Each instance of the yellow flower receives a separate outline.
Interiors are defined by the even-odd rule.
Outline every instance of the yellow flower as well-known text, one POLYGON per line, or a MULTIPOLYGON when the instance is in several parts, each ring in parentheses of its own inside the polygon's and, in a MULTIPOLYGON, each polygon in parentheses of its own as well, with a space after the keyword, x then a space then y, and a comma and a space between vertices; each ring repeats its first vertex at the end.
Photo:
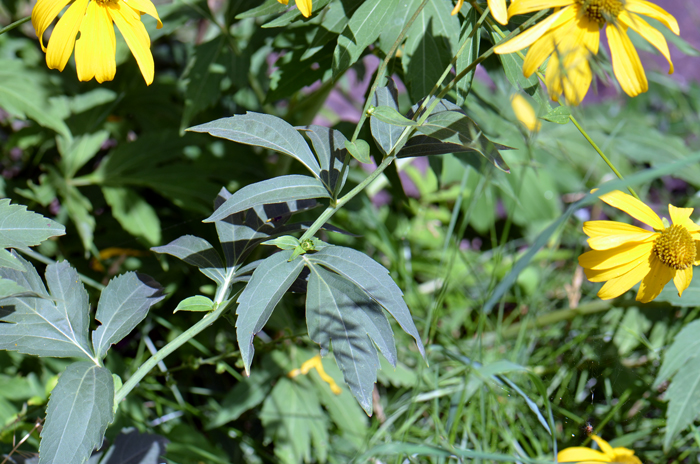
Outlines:
POLYGON ((589 236, 588 243, 593 250, 580 255, 579 262, 591 282, 606 282, 597 294, 602 299, 611 299, 619 296, 641 281, 636 300, 648 303, 655 298, 672 278, 680 296, 689 285, 693 275, 692 265, 700 265, 700 227, 689 218, 694 208, 678 208, 669 204, 669 211, 672 225, 667 225, 644 203, 631 196, 619 191, 614 191, 599 197, 606 203, 625 212, 655 230, 651 231, 627 224, 613 221, 587 221, 582 229, 589 236))
POLYGON ((604 25, 611 51, 614 73, 624 91, 632 97, 648 90, 648 84, 643 67, 636 51, 627 34, 628 27, 637 32, 656 48, 668 60, 670 67, 669 74, 674 72, 667 43, 662 34, 646 22, 639 14, 657 19, 677 35, 679 31, 678 23, 673 16, 654 4, 643 0, 514 0, 508 10, 508 17, 549 8, 556 8, 555 13, 543 21, 503 44, 496 47, 495 52, 499 54, 512 53, 530 46, 523 67, 524 76, 528 77, 551 55, 546 72, 545 81, 552 99, 557 100, 559 95, 563 92, 569 104, 577 105, 586 94, 593 78, 589 62, 590 56, 598 53, 601 29, 604 25))
POLYGON ((334 394, 340 395, 342 391, 340 387, 336 384, 335 380, 326 373, 323 367, 321 357, 320 355, 316 355, 303 363, 301 368, 290 371, 287 375, 288 377, 293 378, 299 375, 306 375, 311 369, 315 368, 317 371, 320 377, 324 382, 328 383, 329 387, 334 394))
MULTIPOLYGON (((508 17, 505 0, 488 0, 488 6, 490 11, 492 15, 500 24, 505 25, 508 23, 508 17)), ((459 12, 462 7, 464 0, 459 0, 450 15, 455 15, 459 12)))
POLYGON ((590 436, 598 445, 601 451, 591 449, 582 447, 573 447, 567 448, 559 452, 556 459, 560 463, 594 464, 602 462, 608 462, 620 464, 642 464, 641 460, 634 455, 634 451, 623 447, 612 448, 610 444, 601 438, 595 435, 590 436))
MULTIPOLYGON (((312 0, 295 0, 297 7, 301 13, 305 18, 310 18, 312 11, 312 0)), ((288 0, 278 0, 279 3, 286 5, 288 4, 288 0)))
POLYGON ((47 66, 51 69, 63 70, 70 57, 75 44, 75 58, 78 77, 80 81, 89 81, 94 77, 100 83, 113 79, 116 71, 116 40, 112 23, 116 24, 137 61, 142 74, 148 86, 152 83, 154 74, 154 63, 150 48, 150 39, 141 19, 141 14, 145 13, 155 18, 158 22, 158 28, 163 27, 152 0, 75 0, 56 23, 46 48, 43 42, 43 34, 62 10, 69 4, 71 0, 38 0, 32 11, 32 23, 46 55, 47 66), (79 32, 81 37, 76 41, 79 32))
POLYGON ((511 98, 511 105, 518 120, 531 132, 539 132, 541 125, 534 110, 528 101, 521 94, 514 94, 511 98))

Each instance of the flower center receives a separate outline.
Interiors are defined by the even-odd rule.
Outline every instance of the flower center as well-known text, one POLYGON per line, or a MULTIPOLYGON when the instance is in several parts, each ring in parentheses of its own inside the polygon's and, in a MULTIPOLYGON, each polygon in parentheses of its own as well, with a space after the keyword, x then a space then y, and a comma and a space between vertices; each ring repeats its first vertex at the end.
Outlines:
POLYGON ((117 2, 117 0, 93 0, 95 1, 101 6, 107 6, 118 3, 117 2))
POLYGON ((576 0, 577 3, 581 5, 583 13, 586 16, 592 21, 598 22, 600 24, 607 22, 612 22, 624 9, 624 0, 576 0))
POLYGON ((653 253, 666 265, 677 270, 683 270, 692 265, 696 258, 696 248, 695 241, 688 230, 684 227, 680 225, 675 225, 666 228, 654 242, 653 253))

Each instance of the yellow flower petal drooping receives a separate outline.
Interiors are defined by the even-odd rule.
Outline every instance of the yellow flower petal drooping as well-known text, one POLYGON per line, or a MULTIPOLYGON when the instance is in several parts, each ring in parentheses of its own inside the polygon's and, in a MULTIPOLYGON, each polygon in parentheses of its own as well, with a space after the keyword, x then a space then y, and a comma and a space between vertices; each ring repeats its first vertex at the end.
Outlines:
POLYGON ((520 94, 514 94, 511 98, 511 105, 518 120, 531 132, 537 132, 541 129, 541 124, 533 108, 527 100, 520 94))
POLYGON ((154 75, 154 63, 150 48, 150 39, 141 19, 141 15, 145 13, 155 18, 158 22, 158 28, 163 27, 152 0, 74 0, 38 0, 32 11, 32 23, 45 53, 48 68, 63 71, 74 49, 77 72, 80 81, 88 81, 94 78, 100 83, 113 79, 116 72, 116 41, 113 23, 117 26, 134 56, 148 86, 152 83, 154 75), (55 26, 47 45, 44 44, 43 35, 58 15, 68 5, 68 7, 55 26))
POLYGON ((642 462, 638 457, 634 455, 634 451, 623 447, 614 448, 607 442, 601 438, 595 435, 590 436, 598 444, 600 451, 582 447, 572 447, 564 449, 557 454, 557 462, 562 464, 565 463, 572 463, 591 464, 603 462, 622 464, 642 464, 642 462))
POLYGON ((333 378, 326 373, 323 367, 322 360, 320 355, 316 355, 303 363, 299 369, 294 369, 287 374, 288 377, 293 378, 299 375, 306 375, 312 369, 316 369, 320 377, 324 382, 328 383, 329 387, 334 394, 339 395, 343 392, 342 391, 333 378))
MULTIPOLYGON (((509 18, 505 0, 488 0, 488 6, 491 13, 494 18, 498 22, 503 25, 507 25, 509 18)), ((464 0, 458 0, 457 3, 451 13, 453 16, 457 14, 463 6, 464 0)))
POLYGON ((592 81, 592 73, 589 61, 590 57, 598 53, 601 31, 604 26, 611 51, 614 73, 622 89, 630 96, 635 96, 649 89, 646 76, 637 52, 627 34, 629 28, 637 32, 660 52, 669 62, 669 74, 673 74, 673 65, 667 43, 662 34, 643 19, 641 15, 656 19, 678 36, 679 28, 675 18, 658 6, 645 0, 513 0, 508 10, 508 17, 556 7, 556 12, 543 21, 495 48, 496 54, 507 54, 530 47, 523 66, 524 76, 529 77, 550 56, 545 76, 545 81, 552 99, 558 100, 560 93, 564 94, 568 103, 574 105, 579 104, 586 94, 592 81))
POLYGON ((606 203, 623 211, 655 230, 651 231, 627 224, 613 221, 589 221, 584 223, 583 230, 589 236, 588 243, 592 250, 581 255, 578 259, 588 279, 593 282, 606 282, 597 294, 602 299, 616 298, 641 281, 636 300, 643 302, 649 302, 656 298, 667 283, 672 279, 680 296, 689 285, 693 274, 693 265, 700 265, 700 227, 690 219, 693 208, 678 208, 669 204, 669 211, 672 224, 667 227, 658 215, 645 204, 632 196, 619 191, 614 191, 599 197, 606 203))
MULTIPOLYGON (((297 7, 301 13, 305 18, 310 18, 312 11, 312 0, 295 0, 297 7)), ((288 0, 278 0, 279 3, 286 5, 288 4, 288 0)))

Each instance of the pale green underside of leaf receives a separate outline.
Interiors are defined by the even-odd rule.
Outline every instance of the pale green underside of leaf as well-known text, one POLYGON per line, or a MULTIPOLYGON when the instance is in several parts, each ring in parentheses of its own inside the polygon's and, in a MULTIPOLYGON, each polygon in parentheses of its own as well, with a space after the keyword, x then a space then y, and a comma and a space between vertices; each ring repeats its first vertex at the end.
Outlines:
POLYGON ((27 210, 26 206, 22 205, 14 205, 10 204, 10 199, 0 199, 0 247, 7 248, 23 248, 37 245, 51 237, 65 234, 65 227, 52 220, 46 218, 36 213, 27 210))

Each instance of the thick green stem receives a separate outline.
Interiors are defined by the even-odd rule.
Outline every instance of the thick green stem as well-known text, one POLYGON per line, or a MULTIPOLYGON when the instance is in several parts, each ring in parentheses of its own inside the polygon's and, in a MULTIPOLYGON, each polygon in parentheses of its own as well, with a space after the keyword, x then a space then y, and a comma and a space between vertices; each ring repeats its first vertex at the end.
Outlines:
POLYGON ((0 30, 0 35, 10 31, 14 29, 31 20, 31 16, 27 16, 15 22, 14 22, 7 26, 1 29, 0 30))

